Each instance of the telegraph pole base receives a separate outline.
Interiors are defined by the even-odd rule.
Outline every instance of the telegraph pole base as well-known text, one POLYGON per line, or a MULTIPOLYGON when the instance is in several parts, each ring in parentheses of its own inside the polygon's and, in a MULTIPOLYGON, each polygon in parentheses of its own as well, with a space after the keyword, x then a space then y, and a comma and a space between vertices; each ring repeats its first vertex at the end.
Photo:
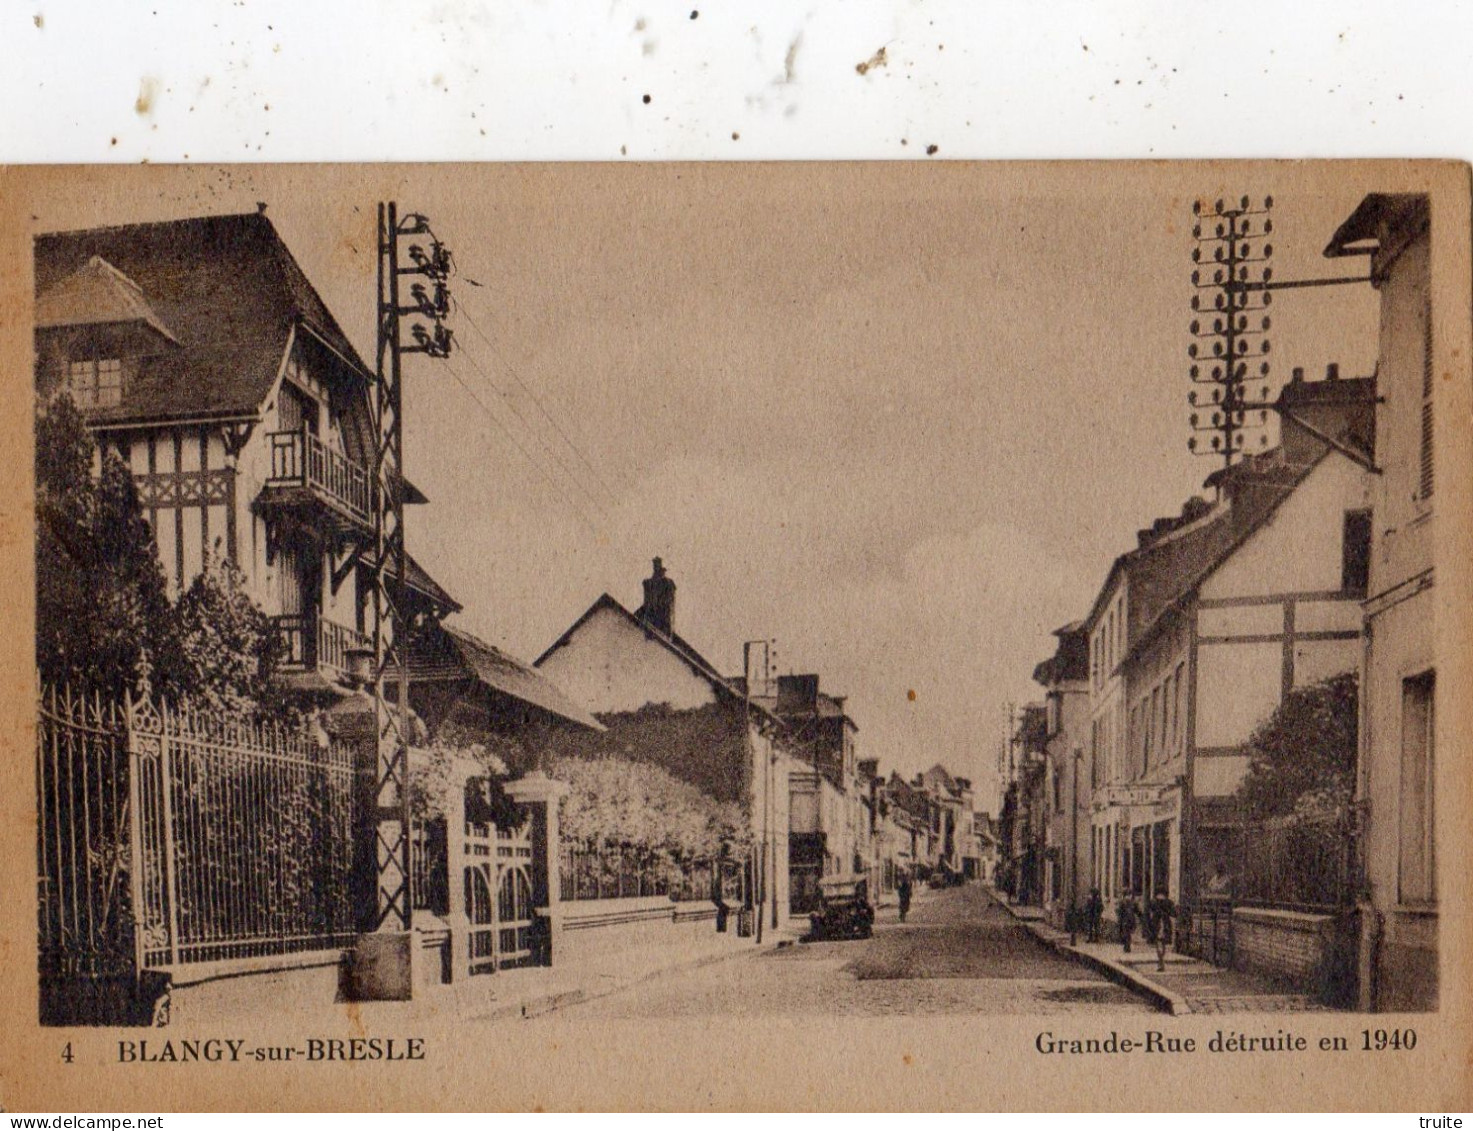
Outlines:
POLYGON ((352 1001, 409 1001, 414 997, 419 940, 415 932, 384 930, 360 935, 348 955, 346 995, 352 1001))

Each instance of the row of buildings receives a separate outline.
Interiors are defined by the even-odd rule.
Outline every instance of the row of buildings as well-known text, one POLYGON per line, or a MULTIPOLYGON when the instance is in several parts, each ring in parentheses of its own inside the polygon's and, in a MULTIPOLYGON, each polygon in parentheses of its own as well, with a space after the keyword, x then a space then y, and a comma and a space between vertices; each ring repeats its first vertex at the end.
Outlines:
MULTIPOLYGON (((102 451, 116 454, 130 468, 171 594, 181 594, 213 558, 238 564, 249 596, 272 619, 281 642, 280 677, 301 705, 341 720, 364 706, 353 660, 371 644, 373 515, 374 377, 262 209, 256 212, 53 234, 36 239, 36 387, 41 411, 60 392, 69 393, 102 451)), ((773 675, 750 648, 740 675, 709 660, 676 630, 676 583, 658 557, 635 608, 602 594, 531 664, 507 655, 456 624, 462 604, 409 555, 403 610, 418 629, 409 655, 410 705, 427 732, 496 736, 515 776, 555 765, 559 758, 616 758, 657 766, 744 815, 747 835, 735 862, 744 898, 774 926, 813 907, 822 876, 867 873, 875 891, 892 891, 900 875, 982 876, 990 832, 974 815, 971 783, 939 766, 908 780, 856 755, 857 726, 843 699, 822 689, 817 674, 773 675)), ((522 922, 530 918, 518 888, 507 892, 500 913, 522 922)), ((413 482, 401 484, 407 504, 428 502, 413 482)), ((532 891, 533 902, 556 903, 556 892, 532 891)))
POLYGON ((1214 498, 1191 498, 1177 514, 1155 520, 1111 566, 1091 607, 1055 633, 1057 645, 1033 672, 1044 699, 1024 710, 1016 732, 1002 820, 1005 880, 1015 898, 1043 906, 1058 920, 1097 893, 1111 922, 1121 901, 1167 896, 1182 910, 1178 941, 1183 946, 1311 983, 1340 1002, 1377 1010, 1434 1009, 1437 998, 1438 912, 1434 826, 1435 625, 1433 620, 1435 468, 1429 201, 1425 196, 1372 194, 1332 233, 1326 257, 1366 256, 1380 299, 1379 360, 1373 375, 1344 377, 1333 364, 1318 381, 1297 371, 1278 395, 1279 445, 1218 470, 1205 481, 1214 498), (1358 748, 1352 799, 1325 852, 1311 862, 1287 821, 1273 827, 1251 822, 1237 796, 1248 770, 1250 735, 1293 691, 1346 672, 1359 678, 1358 748), (1272 881, 1295 869, 1311 874, 1293 893, 1272 881), (1284 856, 1265 859, 1277 839, 1284 856))

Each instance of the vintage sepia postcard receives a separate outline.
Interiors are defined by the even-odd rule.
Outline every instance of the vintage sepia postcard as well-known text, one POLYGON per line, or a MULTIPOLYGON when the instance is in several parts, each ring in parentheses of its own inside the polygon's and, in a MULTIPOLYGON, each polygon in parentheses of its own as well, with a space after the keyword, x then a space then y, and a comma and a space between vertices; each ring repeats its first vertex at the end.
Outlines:
POLYGON ((1276 162, 44 167, 1 169, 4 378, 17 411, 5 427, 7 601, 4 976, 0 1104, 12 1110, 763 1109, 1467 1109, 1469 1105, 1469 785, 1473 310, 1469 167, 1452 162, 1276 162))

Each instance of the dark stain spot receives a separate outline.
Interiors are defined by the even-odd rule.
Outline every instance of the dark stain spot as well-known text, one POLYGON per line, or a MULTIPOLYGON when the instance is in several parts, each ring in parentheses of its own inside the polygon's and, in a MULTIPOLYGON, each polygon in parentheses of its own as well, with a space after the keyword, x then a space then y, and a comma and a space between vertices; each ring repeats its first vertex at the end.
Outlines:
POLYGON ((902 138, 899 143, 903 146, 908 146, 908 139, 902 138))
POLYGON ((858 74, 864 75, 871 70, 887 64, 887 49, 883 45, 869 59, 856 64, 855 68, 858 74))
POLYGON ((740 139, 740 135, 738 131, 733 131, 731 135, 731 140, 736 141, 740 139))
POLYGON ((44 26, 44 17, 40 13, 33 16, 34 26, 38 29, 42 29, 44 26))
POLYGON ((917 695, 914 689, 909 689, 907 692, 907 700, 913 702, 917 700, 917 695))
POLYGON ((642 97, 642 102, 647 105, 652 102, 652 96, 649 94, 644 94, 642 97))
POLYGON ((902 1061, 904 1065, 909 1066, 913 1065, 913 1057, 908 1053, 902 1055, 902 1061))
POLYGON ((111 138, 110 144, 115 147, 118 143, 118 139, 115 136, 111 138))
POLYGON ((931 144, 927 146, 926 151, 927 155, 934 155, 939 151, 939 146, 935 144, 931 144))
POLYGON ((695 20, 699 18, 699 10, 692 10, 689 17, 690 20, 695 20))

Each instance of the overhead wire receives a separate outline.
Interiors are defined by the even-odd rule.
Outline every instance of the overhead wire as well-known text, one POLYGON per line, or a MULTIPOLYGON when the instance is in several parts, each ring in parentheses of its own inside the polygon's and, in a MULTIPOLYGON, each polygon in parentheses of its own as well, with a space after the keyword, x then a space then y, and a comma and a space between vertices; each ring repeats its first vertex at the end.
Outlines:
POLYGON ((458 303, 458 308, 476 333, 495 354, 520 388, 537 407, 542 416, 577 457, 579 461, 612 501, 617 502, 618 496, 580 447, 548 410, 542 400, 523 378, 517 368, 504 353, 494 339, 487 334, 463 303, 458 303))
MULTIPOLYGON (((491 408, 465 379, 448 357, 445 364, 452 376, 492 422, 516 447, 568 507, 596 536, 599 532, 598 525, 568 492, 544 464, 533 455, 506 423, 491 408)), ((462 355, 488 384, 494 384, 472 356, 461 351, 462 355)))
MULTIPOLYGON (((603 512, 607 512, 607 505, 584 483, 550 443, 532 425, 517 407, 508 393, 483 369, 477 364, 478 371, 499 395, 510 411, 539 443, 541 448, 560 468, 574 486, 585 495, 593 506, 603 512)), ((458 309, 474 325, 466 308, 461 304, 458 309)), ((474 358, 462 348, 462 353, 474 362, 474 358)))
MULTIPOLYGON (((463 314, 475 332, 495 354, 522 390, 537 407, 540 413, 575 454, 583 465, 614 502, 618 500, 618 495, 575 440, 549 410, 543 400, 522 376, 520 372, 493 338, 485 331, 469 309, 464 301, 457 297, 455 301, 458 312, 463 314)), ((468 277, 466 281, 477 287, 483 285, 468 277)), ((495 311, 487 311, 487 318, 495 320, 495 311)), ((567 414, 567 407, 558 402, 559 409, 567 414)), ((548 397, 556 401, 549 392, 548 397)))

